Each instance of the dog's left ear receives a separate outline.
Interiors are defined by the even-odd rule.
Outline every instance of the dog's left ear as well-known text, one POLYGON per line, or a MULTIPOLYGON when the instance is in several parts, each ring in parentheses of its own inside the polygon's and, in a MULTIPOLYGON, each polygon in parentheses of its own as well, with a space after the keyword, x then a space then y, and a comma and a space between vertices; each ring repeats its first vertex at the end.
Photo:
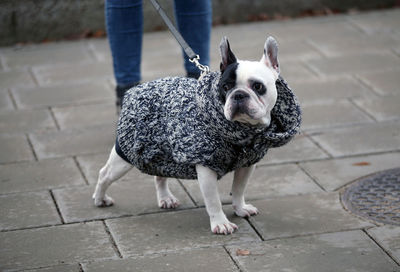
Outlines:
POLYGON ((273 37, 269 36, 266 41, 264 47, 264 52, 262 57, 260 61, 270 68, 271 68, 276 71, 279 76, 280 70, 278 58, 278 45, 276 41, 273 37))

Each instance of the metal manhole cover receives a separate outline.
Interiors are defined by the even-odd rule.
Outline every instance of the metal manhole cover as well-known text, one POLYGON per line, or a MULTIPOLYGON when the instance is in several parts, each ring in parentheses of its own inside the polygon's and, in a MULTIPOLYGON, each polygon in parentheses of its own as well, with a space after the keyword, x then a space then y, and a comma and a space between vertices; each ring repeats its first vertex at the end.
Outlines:
POLYGON ((345 189, 341 194, 341 198, 343 203, 347 209, 356 214, 378 222, 396 225, 400 225, 400 168, 379 172, 358 180, 345 189))

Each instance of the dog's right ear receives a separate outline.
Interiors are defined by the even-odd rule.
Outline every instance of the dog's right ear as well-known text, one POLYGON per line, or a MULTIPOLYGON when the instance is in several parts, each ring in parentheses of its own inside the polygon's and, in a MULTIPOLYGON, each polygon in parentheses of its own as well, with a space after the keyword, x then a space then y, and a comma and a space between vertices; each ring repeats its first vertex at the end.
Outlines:
POLYGON ((278 44, 276 40, 271 36, 269 36, 266 41, 264 47, 264 52, 262 57, 260 61, 266 65, 268 67, 272 69, 276 72, 276 76, 278 76, 280 72, 280 70, 278 58, 278 44))
POLYGON ((220 67, 220 71, 223 72, 226 68, 228 66, 233 63, 236 63, 237 61, 236 57, 235 56, 230 49, 230 46, 227 38, 225 37, 223 37, 220 44, 220 52, 222 61, 221 62, 220 67))

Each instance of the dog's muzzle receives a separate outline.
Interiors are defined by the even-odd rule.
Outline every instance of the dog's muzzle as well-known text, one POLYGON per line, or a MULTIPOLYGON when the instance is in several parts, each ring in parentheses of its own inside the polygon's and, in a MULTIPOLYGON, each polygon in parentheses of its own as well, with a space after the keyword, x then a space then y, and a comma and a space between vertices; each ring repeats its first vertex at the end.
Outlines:
POLYGON ((232 98, 234 102, 238 104, 242 104, 243 103, 248 99, 250 98, 250 95, 247 93, 243 91, 239 90, 237 91, 233 94, 232 95, 231 100, 232 98))
POLYGON ((232 104, 231 113, 232 117, 233 117, 237 114, 248 114, 248 108, 247 103, 250 98, 250 95, 247 93, 241 90, 236 90, 231 96, 230 100, 231 106, 232 104))

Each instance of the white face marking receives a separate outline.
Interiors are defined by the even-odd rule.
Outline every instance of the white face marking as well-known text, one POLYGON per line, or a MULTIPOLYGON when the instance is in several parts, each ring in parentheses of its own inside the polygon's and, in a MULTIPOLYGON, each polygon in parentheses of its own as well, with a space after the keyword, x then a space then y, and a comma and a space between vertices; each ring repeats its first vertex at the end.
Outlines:
POLYGON ((226 102, 224 110, 225 117, 229 120, 253 124, 263 124, 268 126, 270 123, 270 113, 276 102, 277 96, 277 92, 275 83, 277 79, 277 73, 266 66, 264 63, 255 61, 238 61, 239 63, 236 72, 236 85, 234 91, 226 98, 226 102), (243 113, 232 116, 233 112, 232 111, 234 107, 232 100, 232 96, 235 94, 235 90, 240 90, 246 92, 250 97, 246 105, 248 114, 243 113), (262 82, 267 87, 267 92, 263 95, 257 95, 251 88, 249 84, 249 80, 262 82))

